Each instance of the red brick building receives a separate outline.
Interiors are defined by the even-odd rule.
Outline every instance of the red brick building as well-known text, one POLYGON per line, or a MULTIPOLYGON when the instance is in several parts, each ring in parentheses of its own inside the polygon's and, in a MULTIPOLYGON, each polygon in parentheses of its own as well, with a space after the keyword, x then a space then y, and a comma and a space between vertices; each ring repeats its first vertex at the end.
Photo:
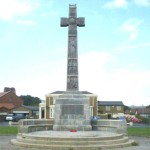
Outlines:
POLYGON ((4 92, 0 92, 0 115, 2 115, 7 114, 12 112, 12 109, 19 107, 23 105, 23 100, 19 98, 16 94, 15 88, 4 88, 4 92))

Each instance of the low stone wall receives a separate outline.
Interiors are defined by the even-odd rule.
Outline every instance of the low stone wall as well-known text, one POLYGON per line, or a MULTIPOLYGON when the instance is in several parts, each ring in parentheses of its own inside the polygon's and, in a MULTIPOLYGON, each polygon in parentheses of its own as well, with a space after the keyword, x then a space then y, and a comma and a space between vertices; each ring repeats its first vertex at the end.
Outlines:
MULTIPOLYGON (((28 133, 38 131, 52 130, 53 128, 54 120, 50 119, 23 119, 19 121, 18 126, 18 133, 28 133)), ((124 120, 117 120, 105 119, 101 119, 99 120, 93 120, 91 121, 92 129, 92 130, 99 131, 105 131, 127 135, 127 128, 126 121, 124 120)))
POLYGON ((52 119, 23 119, 19 120, 19 121, 18 125, 21 126, 28 125, 32 125, 45 124, 54 124, 54 120, 52 119))
POLYGON ((28 133, 38 131, 52 130, 53 128, 54 120, 48 119, 23 119, 19 121, 18 126, 18 133, 28 133))
POLYGON ((111 132, 118 133, 122 134, 127 135, 127 128, 126 121, 124 120, 117 120, 105 119, 101 119, 99 120, 95 120, 91 122, 92 126, 93 131, 94 130, 101 131, 107 131, 111 132))

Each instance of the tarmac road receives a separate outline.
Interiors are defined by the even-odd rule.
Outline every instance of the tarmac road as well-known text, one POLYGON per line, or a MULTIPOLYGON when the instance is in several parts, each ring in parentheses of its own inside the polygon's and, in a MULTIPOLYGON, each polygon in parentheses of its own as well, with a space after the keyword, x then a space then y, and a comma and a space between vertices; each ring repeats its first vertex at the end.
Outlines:
POLYGON ((0 121, 0 126, 9 126, 9 121, 0 121))
MULTIPOLYGON (((16 136, 0 136, 0 150, 37 150, 37 148, 26 148, 15 146, 10 144, 10 140, 16 138, 16 136)), ((132 136, 134 137, 130 137, 130 139, 133 139, 139 143, 139 146, 134 146, 123 148, 119 148, 114 150, 150 150, 150 138, 140 137, 136 137, 132 136)), ((47 149, 38 149, 41 150, 49 150, 47 149)))
POLYGON ((0 122, 0 126, 14 126, 18 125, 18 122, 6 121, 2 121, 4 122, 0 122))

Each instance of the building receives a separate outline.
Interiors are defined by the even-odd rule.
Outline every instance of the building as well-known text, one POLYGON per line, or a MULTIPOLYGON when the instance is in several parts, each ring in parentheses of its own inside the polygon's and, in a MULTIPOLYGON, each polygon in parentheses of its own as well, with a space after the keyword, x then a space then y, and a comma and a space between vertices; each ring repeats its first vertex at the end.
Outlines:
POLYGON ((128 110, 125 111, 125 114, 134 114, 139 115, 146 118, 150 118, 150 108, 148 108, 142 107, 144 108, 139 108, 128 110))
MULTIPOLYGON (((42 103, 39 104, 39 118, 41 119, 43 118, 48 119, 52 119, 54 118, 55 110, 55 102, 57 98, 61 95, 63 95, 65 91, 56 91, 52 93, 46 95, 46 101, 42 103)), ((87 91, 81 91, 82 94, 88 97, 89 97, 90 103, 90 115, 92 116, 97 115, 97 95, 94 94, 87 91)))
POLYGON ((4 92, 0 92, 0 120, 4 120, 7 114, 12 113, 13 109, 19 107, 23 104, 23 100, 19 98, 16 94, 15 88, 11 88, 5 87, 4 90, 4 92))
POLYGON ((28 118, 39 118, 39 106, 27 106, 23 105, 19 107, 13 109, 12 112, 14 114, 22 114, 28 118))
POLYGON ((23 104, 23 100, 16 95, 16 93, 15 88, 4 88, 4 92, 0 92, 0 113, 2 114, 6 114, 11 113, 13 109, 19 107, 23 104))
POLYGON ((124 105, 122 101, 98 101, 98 115, 101 116, 106 116, 104 117, 109 119, 112 118, 117 118, 119 116, 123 116, 124 114, 124 105))

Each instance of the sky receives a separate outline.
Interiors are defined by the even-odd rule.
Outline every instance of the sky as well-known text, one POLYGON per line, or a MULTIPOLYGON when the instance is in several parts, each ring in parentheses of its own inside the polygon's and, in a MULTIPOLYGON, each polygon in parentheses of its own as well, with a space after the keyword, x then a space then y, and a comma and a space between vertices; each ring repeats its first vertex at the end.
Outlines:
POLYGON ((60 17, 68 17, 69 4, 77 4, 77 17, 85 17, 85 27, 78 27, 78 43, 79 65, 79 89, 82 91, 88 91, 98 95, 98 101, 122 101, 126 105, 145 106, 150 105, 150 33, 150 21, 149 17, 150 13, 150 0, 62 0, 64 1, 56 0, 0 0, 0 92, 3 92, 4 87, 15 87, 17 95, 29 95, 40 98, 44 100, 46 94, 59 90, 66 90, 67 58, 67 40, 68 28, 60 27, 60 17))

